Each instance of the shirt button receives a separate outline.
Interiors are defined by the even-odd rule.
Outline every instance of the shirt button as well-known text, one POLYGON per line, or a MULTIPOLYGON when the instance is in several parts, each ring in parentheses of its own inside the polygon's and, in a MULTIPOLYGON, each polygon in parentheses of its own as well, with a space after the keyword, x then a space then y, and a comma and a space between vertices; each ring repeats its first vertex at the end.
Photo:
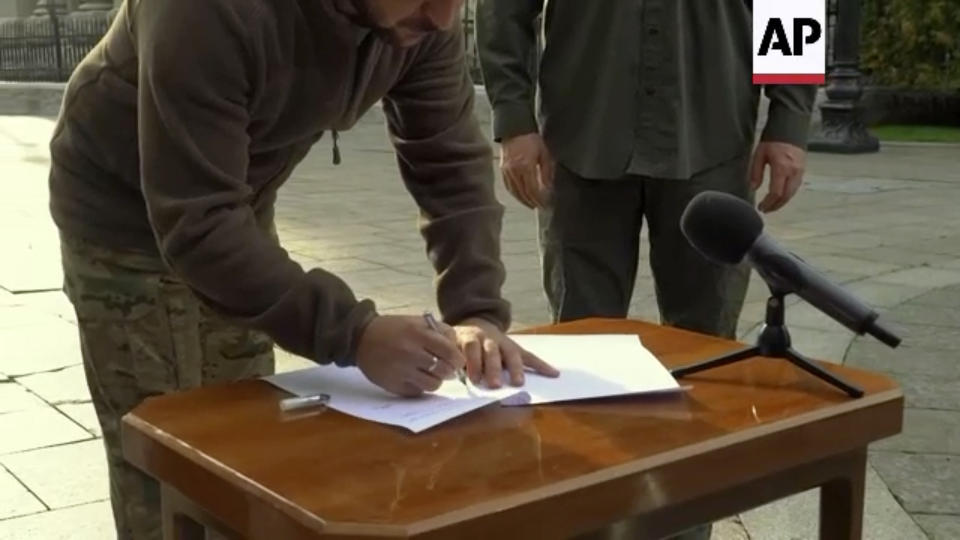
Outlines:
POLYGON ((650 87, 646 87, 648 88, 645 88, 645 94, 648 96, 653 96, 655 93, 655 89, 650 87))

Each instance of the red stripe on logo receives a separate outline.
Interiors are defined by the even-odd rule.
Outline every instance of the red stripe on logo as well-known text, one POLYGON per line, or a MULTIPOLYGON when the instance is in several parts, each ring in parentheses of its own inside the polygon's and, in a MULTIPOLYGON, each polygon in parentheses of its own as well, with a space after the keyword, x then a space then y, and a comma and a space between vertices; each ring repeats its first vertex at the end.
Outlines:
POLYGON ((825 74, 753 74, 753 84, 795 84, 800 85, 804 84, 815 85, 821 85, 825 83, 825 74))

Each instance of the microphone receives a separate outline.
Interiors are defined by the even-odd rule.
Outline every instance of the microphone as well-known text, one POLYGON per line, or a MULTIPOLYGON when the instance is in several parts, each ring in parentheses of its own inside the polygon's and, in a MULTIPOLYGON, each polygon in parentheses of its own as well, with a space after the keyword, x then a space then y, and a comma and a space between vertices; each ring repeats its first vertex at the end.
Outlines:
POLYGON ((763 231, 764 225, 759 213, 747 202, 729 194, 707 190, 695 196, 688 205, 681 218, 681 230, 693 247, 708 259, 719 264, 736 265, 746 259, 766 281, 774 293, 794 293, 858 335, 869 334, 894 349, 901 343, 900 338, 879 323, 877 313, 854 295, 832 282, 797 256, 787 251, 763 231))

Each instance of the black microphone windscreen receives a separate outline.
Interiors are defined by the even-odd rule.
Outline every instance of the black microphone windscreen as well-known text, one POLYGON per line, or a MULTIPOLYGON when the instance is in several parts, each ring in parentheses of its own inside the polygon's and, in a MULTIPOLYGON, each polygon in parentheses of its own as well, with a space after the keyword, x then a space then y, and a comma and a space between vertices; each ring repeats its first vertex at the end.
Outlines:
POLYGON ((705 191, 694 197, 688 205, 681 218, 680 226, 683 233, 694 248, 707 258, 717 263, 733 265, 740 263, 763 230, 763 222, 757 211, 748 202, 729 194, 713 191, 705 191))

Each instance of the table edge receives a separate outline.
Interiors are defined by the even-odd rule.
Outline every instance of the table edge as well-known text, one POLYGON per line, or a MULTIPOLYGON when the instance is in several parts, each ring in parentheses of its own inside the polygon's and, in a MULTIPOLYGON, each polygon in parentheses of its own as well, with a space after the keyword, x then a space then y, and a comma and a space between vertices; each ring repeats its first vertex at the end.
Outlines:
MULTIPOLYGON (((370 524, 354 522, 331 521, 313 513, 275 492, 233 470, 211 456, 191 446, 182 443, 179 439, 139 418, 133 411, 124 416, 123 422, 143 436, 151 439, 201 469, 205 469, 240 492, 260 497, 266 504, 303 526, 318 533, 338 535, 382 535, 386 536, 421 534, 474 519, 481 516, 597 485, 621 477, 660 467, 667 463, 689 458, 771 436, 814 422, 904 399, 900 386, 790 417, 624 463, 537 488, 488 500, 428 518, 401 524, 370 524), (240 478, 248 478, 246 483, 239 483, 240 478), (175 451, 179 447, 186 451, 175 451)), ((863 441, 864 446, 896 433, 891 433, 863 441)))
MULTIPOLYGON (((850 401, 837 407, 811 411, 804 414, 693 444, 682 448, 663 452, 538 488, 493 499, 404 525, 389 525, 391 530, 400 529, 410 534, 422 534, 488 514, 492 511, 515 507, 578 490, 595 486, 616 478, 633 475, 646 470, 651 470, 669 463, 686 459, 724 448, 728 448, 794 429, 809 423, 902 400, 903 394, 901 388, 893 388, 850 401), (670 460, 665 459, 670 454, 670 460)), ((356 534, 362 530, 369 530, 370 524, 329 521, 327 532, 342 534, 356 534)), ((864 446, 885 437, 881 436, 864 441, 864 446)))

